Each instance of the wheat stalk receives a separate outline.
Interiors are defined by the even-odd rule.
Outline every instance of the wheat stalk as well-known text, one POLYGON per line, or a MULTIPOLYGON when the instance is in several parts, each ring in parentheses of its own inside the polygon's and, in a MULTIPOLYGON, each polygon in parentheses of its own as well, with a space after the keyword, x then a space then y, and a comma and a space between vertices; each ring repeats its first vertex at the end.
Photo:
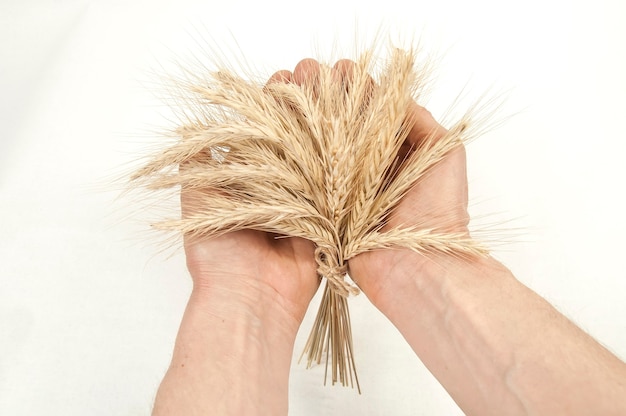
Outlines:
POLYGON ((154 156, 131 176, 131 183, 153 191, 179 187, 196 190, 199 195, 189 214, 177 219, 166 219, 156 224, 158 228, 206 238, 241 229, 252 229, 308 239, 315 243, 318 274, 327 280, 321 305, 304 352, 308 366, 326 359, 326 376, 330 365, 332 383, 350 384, 360 389, 355 367, 347 297, 359 290, 346 279, 347 260, 369 250, 403 247, 425 254, 444 253, 460 256, 484 255, 486 250, 467 235, 421 227, 382 229, 381 225, 406 192, 463 140, 467 120, 462 120, 443 136, 425 140, 398 166, 397 155, 407 136, 411 123, 407 117, 410 105, 424 87, 425 73, 416 66, 414 51, 394 49, 373 82, 371 53, 365 52, 356 62, 348 86, 332 80, 330 68, 322 66, 315 86, 276 83, 263 86, 246 80, 228 71, 191 75, 180 84, 184 118, 176 131, 178 142, 154 156))

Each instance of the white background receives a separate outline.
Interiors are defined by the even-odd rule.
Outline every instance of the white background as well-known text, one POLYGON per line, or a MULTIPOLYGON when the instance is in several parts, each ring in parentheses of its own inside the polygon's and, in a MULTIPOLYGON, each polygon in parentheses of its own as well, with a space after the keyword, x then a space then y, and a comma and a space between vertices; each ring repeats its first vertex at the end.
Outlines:
MULTIPOLYGON (((154 72, 174 58, 203 54, 206 41, 240 53, 263 77, 276 70, 293 67, 303 57, 352 57, 356 20, 360 40, 365 45, 379 27, 393 38, 421 38, 423 47, 443 56, 428 106, 439 118, 466 84, 470 101, 490 88, 493 94, 506 91, 508 99, 497 115, 511 119, 469 146, 470 189, 473 213, 488 223, 511 220, 495 226, 494 235, 512 243, 496 247, 496 255, 522 280, 619 356, 626 357, 626 286, 625 265, 626 207, 623 182, 626 177, 624 118, 626 111, 626 6, 622 0, 573 1, 527 0, 522 2, 454 0, 359 2, 123 1, 2 1, 0 13, 0 415, 148 415, 158 385, 167 366, 190 285, 181 250, 160 252, 142 219, 127 220, 136 200, 114 200, 118 192, 109 183, 159 137, 147 133, 165 125, 161 106, 154 93, 154 72)), ((363 394, 342 387, 322 387, 323 367, 306 370, 294 360, 290 390, 291 415, 449 415, 462 414, 385 318, 361 296, 351 300, 357 362, 363 394)), ((317 304, 315 299, 296 342, 296 357, 304 344, 317 304)))

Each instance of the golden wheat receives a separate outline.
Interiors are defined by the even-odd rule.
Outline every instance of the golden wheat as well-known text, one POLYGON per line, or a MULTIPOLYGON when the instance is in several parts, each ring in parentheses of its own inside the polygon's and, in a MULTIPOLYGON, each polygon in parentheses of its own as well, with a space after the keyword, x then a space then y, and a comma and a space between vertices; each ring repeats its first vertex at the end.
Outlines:
POLYGON ((398 160, 398 154, 411 126, 408 109, 424 87, 427 74, 417 66, 414 51, 393 49, 384 66, 375 72, 371 53, 363 53, 355 63, 349 86, 333 81, 330 67, 322 66, 314 87, 287 83, 257 84, 227 71, 191 76, 179 84, 184 96, 183 120, 177 130, 178 142, 157 154, 131 177, 132 183, 154 191, 179 187, 198 190, 201 194, 190 213, 178 219, 166 219, 155 225, 159 228, 207 238, 235 230, 252 229, 308 239, 315 243, 318 272, 327 282, 319 312, 305 349, 308 366, 326 359, 327 371, 330 364, 332 382, 359 386, 355 368, 347 296, 359 290, 346 279, 347 261, 360 253, 381 248, 404 247, 426 254, 445 253, 461 256, 486 254, 484 248, 464 234, 423 227, 382 229, 382 224, 406 192, 467 136, 467 120, 461 120, 442 137, 428 137, 403 160, 398 160))

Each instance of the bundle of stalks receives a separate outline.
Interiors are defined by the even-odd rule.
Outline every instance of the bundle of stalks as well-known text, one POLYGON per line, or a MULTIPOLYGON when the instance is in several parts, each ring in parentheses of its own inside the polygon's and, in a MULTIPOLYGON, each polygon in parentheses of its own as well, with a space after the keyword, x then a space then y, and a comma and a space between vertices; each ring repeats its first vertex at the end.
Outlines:
POLYGON ((288 237, 301 237, 314 242, 319 276, 327 279, 322 301, 304 353, 309 366, 326 360, 326 380, 329 364, 332 382, 359 387, 355 366, 347 298, 360 292, 347 278, 347 260, 367 251, 401 246, 427 255, 437 253, 473 256, 486 254, 484 248, 465 234, 415 226, 383 228, 391 212, 403 196, 440 161, 468 137, 467 120, 462 119, 439 138, 432 134, 407 152, 401 149, 413 124, 409 110, 424 87, 425 73, 416 64, 416 52, 393 49, 385 63, 375 71, 371 52, 363 53, 356 61, 349 79, 338 82, 323 64, 315 83, 300 86, 290 83, 257 84, 224 70, 187 79, 179 85, 186 93, 186 117, 176 131, 179 138, 175 144, 156 155, 132 176, 133 184, 155 191, 178 187, 197 190, 202 194, 194 211, 177 219, 169 219, 155 224, 158 228, 177 231, 192 237, 209 238, 236 230, 253 229, 288 237))

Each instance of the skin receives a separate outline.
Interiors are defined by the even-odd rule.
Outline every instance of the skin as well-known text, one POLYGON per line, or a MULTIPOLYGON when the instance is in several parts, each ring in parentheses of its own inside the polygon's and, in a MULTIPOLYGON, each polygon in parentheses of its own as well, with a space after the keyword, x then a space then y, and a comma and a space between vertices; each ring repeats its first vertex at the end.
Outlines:
MULTIPOLYGON (((396 326, 419 357, 467 415, 626 415, 626 365, 520 282, 505 267, 492 258, 468 260, 442 256, 425 257, 407 250, 382 250, 362 254, 349 261, 350 275, 371 301, 396 326)), ((313 243, 299 238, 281 238, 255 231, 238 231, 208 240, 197 241, 185 240, 187 265, 193 280, 193 290, 181 324, 171 364, 157 393, 153 414, 279 415, 288 413, 288 380, 295 335, 318 285, 313 243)), ((466 154, 461 146, 442 161, 405 196, 392 215, 387 226, 419 220, 420 224, 468 233, 466 154)), ((414 103, 409 115, 414 122, 406 145, 416 144, 434 132, 439 136, 445 132, 428 111, 414 103)), ((320 66, 313 59, 304 59, 291 71, 277 71, 268 82, 314 83, 320 66)), ((349 79, 353 63, 343 59, 332 67, 337 80, 349 79)), ((184 215, 190 210, 190 195, 183 193, 181 200, 184 215)))

